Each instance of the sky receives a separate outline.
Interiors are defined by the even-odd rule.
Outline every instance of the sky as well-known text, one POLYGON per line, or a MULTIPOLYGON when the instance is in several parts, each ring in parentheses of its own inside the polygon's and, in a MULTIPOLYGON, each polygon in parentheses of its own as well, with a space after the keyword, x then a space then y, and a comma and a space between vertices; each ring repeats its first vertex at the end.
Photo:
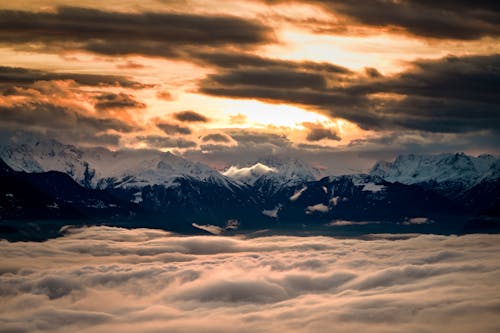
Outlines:
POLYGON ((40 133, 77 146, 103 146, 112 149, 150 148, 173 152, 220 169, 233 165, 246 165, 268 155, 295 156, 332 173, 364 170, 376 160, 391 159, 399 153, 423 153, 464 152, 475 155, 486 153, 499 154, 500 130, 500 4, 496 1, 376 0, 372 1, 286 0, 200 0, 92 1, 20 0, 0 3, 0 131, 17 130, 40 133))

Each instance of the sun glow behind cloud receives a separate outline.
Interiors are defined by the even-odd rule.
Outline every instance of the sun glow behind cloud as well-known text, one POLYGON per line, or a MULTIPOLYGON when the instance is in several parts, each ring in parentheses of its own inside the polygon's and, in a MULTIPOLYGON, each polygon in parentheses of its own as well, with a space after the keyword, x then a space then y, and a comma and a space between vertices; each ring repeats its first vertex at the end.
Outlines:
POLYGON ((500 52, 500 39, 488 37, 475 41, 453 41, 447 40, 441 41, 424 39, 378 28, 365 28, 355 34, 343 33, 313 32, 314 26, 305 24, 301 26, 297 26, 290 23, 285 23, 279 26, 278 33, 282 43, 265 46, 262 51, 270 57, 301 61, 306 60, 334 63, 358 71, 362 70, 367 67, 375 68, 384 74, 395 74, 408 68, 409 62, 419 59, 439 59, 452 54, 457 56, 475 54, 491 54, 500 52))
POLYGON ((271 104, 254 100, 231 100, 227 99, 221 104, 225 105, 221 108, 225 113, 230 115, 238 113, 245 115, 247 118, 247 122, 241 126, 244 127, 267 127, 271 125, 278 127, 287 127, 293 129, 302 128, 301 124, 304 122, 324 122, 328 121, 328 118, 320 114, 302 109, 295 106, 280 104, 271 104))

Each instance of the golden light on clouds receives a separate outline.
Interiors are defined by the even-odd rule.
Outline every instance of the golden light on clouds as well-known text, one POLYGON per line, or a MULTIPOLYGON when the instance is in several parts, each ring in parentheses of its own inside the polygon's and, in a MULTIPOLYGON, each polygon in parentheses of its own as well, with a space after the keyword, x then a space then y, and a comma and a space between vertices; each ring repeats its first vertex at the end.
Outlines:
POLYGON ((499 199, 500 127, 500 1, 349 0, 0 0, 0 299, 0 332, 170 332, 284 332, 288 333, 353 332, 499 332, 500 323, 499 262, 500 237, 478 234, 500 231, 499 199))
POLYGON ((380 3, 380 9, 372 3, 305 1, 234 1, 153 1, 135 2, 86 0, 82 1, 27 0, 0 5, 7 24, 0 35, 0 57, 4 67, 5 93, 0 102, 4 105, 33 109, 42 104, 46 110, 65 108, 76 124, 80 116, 97 118, 111 127, 94 124, 99 135, 112 133, 119 139, 112 141, 111 148, 146 147, 147 142, 138 142, 137 136, 167 136, 166 140, 181 140, 183 150, 201 146, 200 133, 221 133, 234 129, 284 135, 293 147, 310 146, 352 149, 352 144, 388 137, 397 145, 397 131, 409 131, 416 144, 429 143, 435 132, 448 137, 453 133, 489 133, 496 122, 488 120, 490 112, 485 105, 492 105, 495 98, 488 95, 483 102, 466 96, 470 90, 478 89, 470 96, 483 96, 489 89, 487 82, 494 82, 500 48, 498 28, 487 16, 495 12, 487 5, 477 4, 474 11, 467 13, 446 4, 414 3, 410 1, 380 3), (208 118, 203 122, 182 122, 172 116, 187 109, 208 118), (163 133, 156 125, 159 120, 189 129, 175 135, 163 133), (27 91, 33 87, 40 90, 43 85, 45 90, 34 97, 10 96, 8 91, 27 91), (449 13, 433 31, 426 23, 444 10, 449 13), (413 22, 407 22, 398 14, 413 6, 423 10, 411 12, 413 22), (66 91, 51 100, 49 87, 66 91), (433 120, 442 109, 445 115, 441 124, 433 120), (98 111, 98 103, 107 98, 107 106, 98 111), (92 79, 71 79, 80 75, 94 75, 92 79), (456 93, 446 89, 451 85, 457 85, 456 93), (477 120, 475 109, 484 116, 477 120), (38 73, 30 79, 30 70, 38 73))
POLYGON ((270 57, 301 61, 306 60, 334 63, 355 70, 359 71, 366 67, 373 67, 385 74, 395 74, 408 68, 408 62, 418 59, 438 59, 451 54, 460 55, 471 54, 470 49, 474 50, 472 54, 488 54, 500 52, 500 40, 487 39, 483 41, 470 41, 465 44, 461 41, 431 41, 419 38, 371 29, 369 35, 343 35, 315 34, 305 29, 286 25, 280 31, 281 44, 266 46, 263 51, 270 57))

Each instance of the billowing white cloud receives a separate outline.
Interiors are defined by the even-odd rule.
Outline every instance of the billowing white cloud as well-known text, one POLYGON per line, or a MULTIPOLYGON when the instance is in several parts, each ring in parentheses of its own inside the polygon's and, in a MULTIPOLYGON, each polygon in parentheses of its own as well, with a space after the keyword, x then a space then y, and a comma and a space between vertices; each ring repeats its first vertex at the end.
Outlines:
POLYGON ((500 235, 438 236, 434 235, 378 236, 361 239, 337 239, 329 237, 301 237, 275 236, 251 238, 210 236, 181 236, 157 230, 93 227, 80 229, 66 228, 66 236, 41 243, 12 243, 0 241, 1 260, 0 265, 0 331, 15 332, 314 332, 496 332, 500 326, 500 293, 498 287, 500 263, 496 255, 500 249, 500 235))
POLYGON ((252 184, 259 178, 269 173, 276 173, 277 171, 276 169, 265 165, 261 163, 257 163, 249 167, 240 167, 232 166, 222 173, 225 176, 251 184, 252 184))

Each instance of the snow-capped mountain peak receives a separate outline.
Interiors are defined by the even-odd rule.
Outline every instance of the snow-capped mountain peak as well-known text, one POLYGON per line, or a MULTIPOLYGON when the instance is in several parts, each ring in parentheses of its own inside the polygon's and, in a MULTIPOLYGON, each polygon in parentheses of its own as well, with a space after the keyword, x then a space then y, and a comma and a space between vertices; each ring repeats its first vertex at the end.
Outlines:
POLYGON ((227 187, 231 181, 210 167, 196 162, 192 162, 174 154, 153 150, 125 150, 113 151, 103 148, 80 148, 70 145, 66 145, 46 137, 23 133, 17 133, 0 147, 0 157, 11 167, 17 171, 33 172, 58 171, 66 173, 83 186, 96 188, 115 187, 142 187, 148 185, 162 185, 169 186, 174 185, 176 179, 182 177, 188 177, 198 180, 215 183, 227 187))
POLYGON ((470 156, 463 153, 456 153, 454 154, 424 155, 407 154, 398 156, 393 162, 377 162, 369 174, 380 177, 390 182, 398 182, 406 184, 414 184, 431 182, 442 183, 460 183, 465 189, 475 185, 484 179, 497 178, 499 174, 500 166, 500 160, 491 155, 481 155, 477 157, 470 156))
POLYGON ((222 174, 244 184, 264 188, 266 191, 275 192, 283 188, 299 185, 309 181, 313 181, 317 179, 319 175, 319 171, 305 163, 295 158, 272 156, 258 159, 254 164, 245 167, 233 166, 230 167, 222 174))

